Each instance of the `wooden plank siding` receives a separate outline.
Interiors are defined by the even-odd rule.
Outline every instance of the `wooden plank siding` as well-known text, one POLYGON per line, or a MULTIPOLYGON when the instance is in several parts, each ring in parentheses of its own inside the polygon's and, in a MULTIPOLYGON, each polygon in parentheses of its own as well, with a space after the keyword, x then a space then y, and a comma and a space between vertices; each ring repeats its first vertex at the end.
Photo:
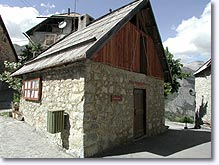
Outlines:
POLYGON ((128 23, 116 33, 114 35, 97 53, 91 57, 92 60, 119 68, 134 72, 141 73, 141 69, 140 54, 141 54, 140 41, 141 36, 144 36, 147 40, 145 44, 146 52, 147 56, 145 64, 144 64, 147 69, 147 74, 148 76, 152 76, 160 79, 164 79, 164 76, 161 64, 156 52, 155 47, 152 38, 148 35, 147 35, 133 24, 129 21, 128 23))
POLYGON ((156 77, 159 78, 164 79, 164 74, 161 63, 160 64, 160 60, 158 56, 157 51, 155 48, 154 42, 153 41, 151 37, 147 37, 147 53, 148 61, 148 65, 147 69, 148 68, 147 72, 148 76, 156 77))

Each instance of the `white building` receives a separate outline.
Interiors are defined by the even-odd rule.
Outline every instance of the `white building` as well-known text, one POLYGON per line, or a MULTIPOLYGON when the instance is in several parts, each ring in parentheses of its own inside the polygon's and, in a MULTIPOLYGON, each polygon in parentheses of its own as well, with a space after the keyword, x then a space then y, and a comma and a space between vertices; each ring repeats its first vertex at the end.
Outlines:
POLYGON ((194 73, 195 77, 195 82, 196 100, 196 111, 200 112, 199 113, 200 118, 201 117, 204 124, 212 125, 211 124, 211 59, 204 64, 194 73))

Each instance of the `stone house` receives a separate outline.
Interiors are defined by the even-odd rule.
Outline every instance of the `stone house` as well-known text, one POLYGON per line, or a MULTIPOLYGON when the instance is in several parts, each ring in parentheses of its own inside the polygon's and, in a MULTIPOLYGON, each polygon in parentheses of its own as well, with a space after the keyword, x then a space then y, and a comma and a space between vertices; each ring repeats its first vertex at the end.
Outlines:
MULTIPOLYGON (((4 72, 5 70, 4 65, 4 61, 15 62, 19 59, 18 58, 16 52, 12 43, 10 37, 8 33, 5 25, 1 16, 0 14, 0 74, 4 72)), ((9 89, 7 84, 1 81, 0 82, 0 110, 3 109, 11 109, 10 104, 13 98, 13 94, 15 92, 11 89, 9 89)))
POLYGON ((95 20, 90 16, 86 14, 82 15, 78 14, 79 13, 70 12, 70 9, 68 9, 68 13, 60 14, 53 15, 49 17, 38 17, 44 19, 46 19, 30 29, 23 34, 32 42, 35 43, 40 43, 45 50, 47 48, 65 36, 81 28, 92 21, 93 20, 95 20))
POLYGON ((211 59, 205 63, 194 73, 195 79, 195 83, 196 101, 196 110, 202 118, 203 124, 206 124, 211 125, 211 59))
POLYGON ((163 85, 165 81, 172 82, 172 79, 158 30, 153 13, 150 2, 146 0, 138 0, 107 14, 97 19, 87 26, 67 36, 42 53, 37 57, 31 61, 27 62, 24 66, 15 72, 12 76, 20 76, 24 79, 23 94, 23 98, 21 99, 20 108, 23 112, 25 121, 46 135, 51 141, 68 150, 68 152, 77 157, 88 157, 102 152, 113 147, 124 144, 134 139, 144 136, 151 136, 161 133, 165 130, 163 85))

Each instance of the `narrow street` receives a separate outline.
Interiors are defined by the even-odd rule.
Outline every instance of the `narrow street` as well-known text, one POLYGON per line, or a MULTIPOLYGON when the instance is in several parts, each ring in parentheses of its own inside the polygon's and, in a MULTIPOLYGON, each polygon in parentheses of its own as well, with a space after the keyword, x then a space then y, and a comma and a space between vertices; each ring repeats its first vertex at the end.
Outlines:
MULTIPOLYGON (((197 129, 191 129, 194 125, 188 125, 188 130, 183 130, 184 124, 180 123, 166 122, 170 129, 167 132, 157 136, 140 139, 122 147, 115 148, 106 152, 102 155, 98 156, 104 158, 211 158, 211 130, 207 128, 197 129)), ((48 142, 46 138, 42 136, 31 127, 27 123, 10 118, 0 116, 0 157, 3 158, 74 158, 63 150, 48 142)))
POLYGON ((41 136, 31 127, 26 123, 25 122, 16 120, 12 118, 4 117, 0 116, 0 158, 73 158, 57 147, 49 143, 46 138, 41 136))
POLYGON ((200 129, 193 129, 194 125, 192 124, 188 124, 188 129, 184 129, 184 124, 180 123, 170 122, 166 121, 166 125, 169 126, 169 130, 166 132, 160 135, 152 137, 147 137, 131 143, 122 147, 115 148, 104 153, 101 157, 108 158, 205 158, 207 159, 212 158, 211 151, 211 129, 203 127, 200 129))

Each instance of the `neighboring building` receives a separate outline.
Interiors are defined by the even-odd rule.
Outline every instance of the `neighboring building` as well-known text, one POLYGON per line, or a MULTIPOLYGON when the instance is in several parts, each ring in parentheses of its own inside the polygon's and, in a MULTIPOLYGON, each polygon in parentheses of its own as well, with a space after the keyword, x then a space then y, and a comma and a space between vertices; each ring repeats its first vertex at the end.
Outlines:
POLYGON ((70 10, 69 12, 65 14, 61 14, 53 15, 50 17, 46 17, 46 19, 37 25, 26 32, 28 38, 35 43, 39 43, 42 44, 43 48, 46 48, 50 46, 65 36, 86 26, 85 21, 87 24, 94 20, 93 19, 93 18, 86 14, 82 15, 80 15, 76 13, 70 13, 70 10))
MULTIPOLYGON (((10 38, 4 23, 2 18, 0 14, 0 74, 4 72, 5 68, 4 67, 4 61, 15 62, 18 60, 17 55, 10 38)), ((0 110, 3 109, 11 109, 10 104, 13 98, 13 93, 14 91, 8 88, 7 84, 1 81, 0 82, 0 110)))
POLYGON ((106 15, 101 17, 82 29, 70 34, 58 42, 31 61, 27 62, 24 66, 15 72, 12 76, 22 76, 24 81, 23 92, 23 98, 21 99, 20 108, 23 112, 25 121, 44 133, 52 141, 65 148, 72 154, 78 157, 88 157, 102 152, 108 149, 128 142, 139 137, 156 135, 165 131, 164 104, 164 91, 163 87, 164 81, 172 82, 172 79, 158 30, 149 0, 137 0, 106 15), (64 113, 64 123, 63 120, 63 111, 64 113))
POLYGON ((211 125, 211 59, 210 59, 194 73, 195 77, 195 82, 196 100, 196 110, 199 114, 199 115, 202 119, 203 123, 206 124, 211 125))

